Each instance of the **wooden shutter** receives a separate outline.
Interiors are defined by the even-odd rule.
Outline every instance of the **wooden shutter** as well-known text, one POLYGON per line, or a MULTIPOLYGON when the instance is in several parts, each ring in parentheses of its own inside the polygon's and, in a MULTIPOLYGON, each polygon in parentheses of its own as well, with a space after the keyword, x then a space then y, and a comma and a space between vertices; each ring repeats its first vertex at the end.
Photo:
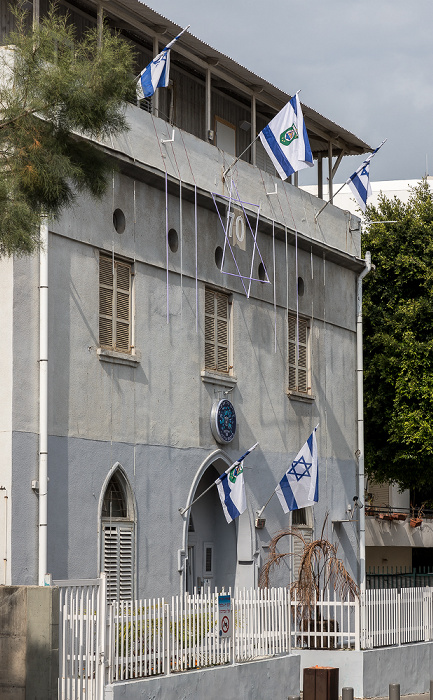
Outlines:
POLYGON ((305 319, 299 317, 298 324, 298 339, 297 336, 297 321, 296 316, 290 315, 288 319, 288 352, 289 358, 288 377, 288 389, 305 393, 310 392, 309 379, 309 322, 305 319))
POLYGON ((211 370, 228 373, 229 369, 229 310, 228 295, 207 289, 205 291, 205 368, 211 370))
MULTIPOLYGON (((304 550, 304 545, 302 541, 299 537, 292 536, 293 544, 293 580, 295 581, 299 575, 299 571, 301 560, 304 550)), ((296 528, 302 535, 306 543, 311 543, 312 539, 312 528, 296 528)))
POLYGON ((124 352, 130 352, 130 266, 120 262, 116 262, 116 342, 115 346, 117 350, 124 352))
POLYGON ((112 260, 101 256, 99 268, 99 340, 101 347, 113 348, 112 318, 113 316, 113 299, 114 281, 112 260))
POLYGON ((126 263, 114 260, 114 265, 112 258, 101 256, 99 271, 99 340, 101 347, 108 348, 128 353, 131 349, 130 342, 131 275, 131 266, 126 263))
POLYGON ((133 568, 134 556, 133 551, 134 543, 132 523, 103 523, 103 555, 102 570, 105 571, 107 579, 107 598, 109 601, 118 600, 125 600, 132 599, 133 595, 133 568))

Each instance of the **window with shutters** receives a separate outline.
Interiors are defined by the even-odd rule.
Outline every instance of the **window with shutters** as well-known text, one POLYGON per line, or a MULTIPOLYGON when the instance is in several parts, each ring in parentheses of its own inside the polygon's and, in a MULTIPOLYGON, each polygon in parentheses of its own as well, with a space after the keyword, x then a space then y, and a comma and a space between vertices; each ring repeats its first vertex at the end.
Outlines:
POLYGON ((99 269, 99 337, 100 347, 124 353, 131 353, 131 265, 123 261, 101 255, 99 269))
POLYGON ((221 292, 206 288, 205 293, 205 369, 228 374, 232 368, 230 361, 230 311, 231 305, 229 295, 221 292))
POLYGON ((118 600, 125 600, 133 598, 135 532, 133 519, 131 515, 132 507, 128 504, 127 489, 125 480, 119 470, 116 470, 112 476, 105 491, 102 508, 102 546, 101 569, 106 573, 107 589, 107 597, 109 601, 118 600))
POLYGON ((302 537, 302 539, 296 535, 292 535, 292 546, 293 558, 292 569, 293 581, 296 581, 299 575, 300 565, 304 551, 304 543, 307 544, 311 543, 313 538, 313 515, 311 506, 292 511, 292 528, 293 532, 298 532, 302 537))
POLYGON ((203 551, 204 561, 204 577, 206 578, 213 577, 214 572, 213 569, 213 563, 214 559, 213 552, 213 543, 205 542, 203 546, 204 547, 203 551))
POLYGON ((302 318, 297 319, 296 315, 289 315, 288 320, 288 386, 289 392, 297 392, 307 395, 311 394, 311 377, 310 354, 310 329, 309 320, 302 318))

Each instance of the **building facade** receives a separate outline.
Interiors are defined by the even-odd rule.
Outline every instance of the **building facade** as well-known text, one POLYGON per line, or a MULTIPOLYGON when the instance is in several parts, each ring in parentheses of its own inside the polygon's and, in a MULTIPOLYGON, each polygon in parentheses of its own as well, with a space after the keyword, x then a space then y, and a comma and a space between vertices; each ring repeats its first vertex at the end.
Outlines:
MULTIPOLYGON (((358 521, 346 512, 357 492, 356 288, 365 264, 361 257, 359 219, 330 205, 316 221, 322 201, 291 184, 277 181, 259 148, 227 168, 289 96, 263 81, 260 94, 252 88, 252 74, 191 36, 172 51, 172 85, 148 106, 128 106, 129 133, 100 145, 113 159, 112 183, 100 203, 82 196, 58 221, 48 221, 48 245, 43 253, 48 261, 48 330, 42 325, 40 261, 37 257, 1 260, 0 415, 1 466, 4 583, 38 583, 39 531, 46 527, 47 571, 55 579, 95 578, 102 570, 108 574, 109 597, 166 595, 203 586, 255 586, 273 533, 292 524, 274 497, 263 513, 264 527, 256 528, 256 515, 313 429, 319 423, 319 503, 296 516, 293 524, 309 538, 319 536, 326 517, 325 536, 339 544, 340 555, 355 579, 359 574, 358 521), (248 509, 236 522, 226 524, 216 488, 212 488, 188 512, 181 514, 234 461, 257 441, 260 445, 244 462, 248 509), (41 522, 40 439, 40 363, 48 366, 48 460, 47 523, 41 522), (227 420, 233 434, 219 434, 214 417, 222 402, 237 414, 227 420), (41 357, 40 340, 48 332, 48 358, 41 357)), ((126 38, 142 44, 143 66, 150 58, 149 42, 161 46, 179 31, 177 27, 139 2, 124 0, 107 14, 107 22, 123 27, 126 38)), ((346 152, 365 152, 369 147, 342 129, 336 137, 328 120, 306 108, 305 117, 321 179, 323 154, 337 158, 344 133, 346 152)), ((96 3, 67 3, 76 25, 97 22, 96 3)), ((296 558, 276 572, 273 583, 288 583, 296 572, 296 558)))

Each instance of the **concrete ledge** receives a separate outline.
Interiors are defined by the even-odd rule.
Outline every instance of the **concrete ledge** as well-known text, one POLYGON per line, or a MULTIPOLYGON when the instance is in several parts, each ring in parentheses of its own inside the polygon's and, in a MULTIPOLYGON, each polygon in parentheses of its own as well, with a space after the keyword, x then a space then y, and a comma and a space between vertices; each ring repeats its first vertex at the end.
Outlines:
POLYGON ((254 698, 261 700, 287 700, 288 695, 299 695, 300 656, 287 655, 280 657, 261 660, 240 664, 223 666, 153 678, 118 682, 106 687, 104 700, 174 700, 185 699, 196 700, 250 700, 254 698))
POLYGON ((425 693, 429 691, 429 686, 433 665, 433 642, 421 642, 416 644, 409 644, 400 646, 358 651, 350 650, 295 650, 293 654, 299 654, 300 660, 300 684, 302 689, 303 668, 313 666, 331 666, 340 668, 339 676, 340 690, 344 687, 353 687, 355 698, 375 698, 388 696, 390 683, 399 683, 402 695, 425 693))

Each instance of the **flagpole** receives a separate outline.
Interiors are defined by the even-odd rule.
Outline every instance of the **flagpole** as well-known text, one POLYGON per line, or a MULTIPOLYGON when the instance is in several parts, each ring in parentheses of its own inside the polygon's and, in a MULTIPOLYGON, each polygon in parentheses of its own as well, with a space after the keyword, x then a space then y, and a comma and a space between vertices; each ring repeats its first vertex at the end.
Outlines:
MULTIPOLYGON (((215 481, 187 507, 178 509, 182 517, 187 511, 191 509, 194 504, 198 501, 208 492, 209 492, 212 487, 216 485, 216 481, 215 481)), ((259 443, 257 442, 239 459, 234 462, 224 473, 228 474, 242 462, 245 457, 257 447, 259 443)))
MULTIPOLYGON (((169 51, 174 44, 180 37, 183 33, 189 29, 191 25, 187 25, 173 40, 166 45, 162 51, 169 51)), ((135 80, 137 81, 139 80, 143 72, 142 70, 135 80)), ((150 63, 157 57, 155 55, 154 57, 150 63)))
POLYGON ((261 518, 263 512, 271 500, 275 493, 275 490, 274 490, 271 495, 270 497, 265 504, 260 510, 256 511, 257 518, 261 518))
MULTIPOLYGON (((317 219, 321 212, 325 209, 327 205, 331 203, 331 202, 330 198, 328 200, 315 215, 315 222, 317 222, 317 219)), ((341 187, 334 193, 332 199, 334 199, 339 192, 348 184, 346 180, 341 187)))
POLYGON ((247 147, 233 162, 223 173, 223 178, 224 180, 226 176, 229 171, 251 147, 259 137, 260 135, 259 133, 255 138, 247 147))
MULTIPOLYGON (((275 488, 274 490, 269 498, 265 504, 260 510, 256 511, 257 518, 260 518, 265 509, 269 503, 276 492, 275 488)), ((313 434, 315 430, 317 430, 319 426, 319 424, 317 424, 312 433, 313 434)))
MULTIPOLYGON (((357 174, 362 170, 365 165, 370 163, 373 157, 379 150, 388 139, 384 139, 378 147, 373 151, 370 154, 363 162, 361 166, 356 170, 354 174, 349 177, 343 184, 335 194, 333 194, 332 199, 334 199, 337 194, 342 190, 345 185, 349 184, 350 180, 357 174)), ((330 202, 330 198, 321 208, 315 216, 315 221, 317 224, 317 219, 320 214, 326 207, 330 202)), ((329 193, 331 191, 329 186, 329 193)))
POLYGON ((189 29, 191 25, 187 25, 173 40, 166 45, 165 49, 170 49, 173 44, 178 40, 183 33, 189 29))

